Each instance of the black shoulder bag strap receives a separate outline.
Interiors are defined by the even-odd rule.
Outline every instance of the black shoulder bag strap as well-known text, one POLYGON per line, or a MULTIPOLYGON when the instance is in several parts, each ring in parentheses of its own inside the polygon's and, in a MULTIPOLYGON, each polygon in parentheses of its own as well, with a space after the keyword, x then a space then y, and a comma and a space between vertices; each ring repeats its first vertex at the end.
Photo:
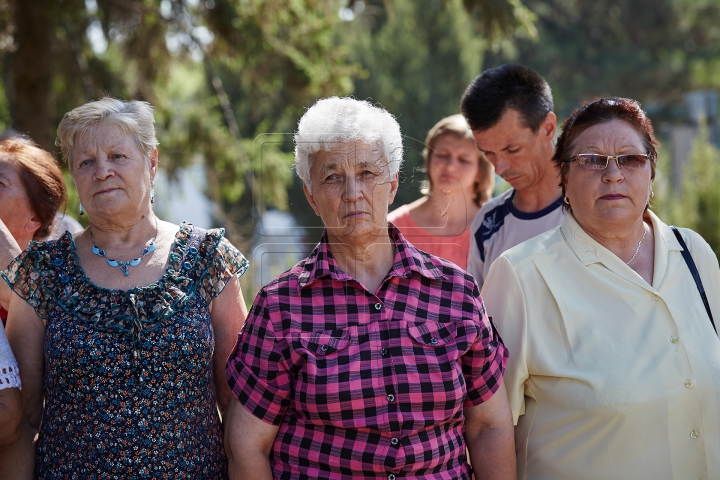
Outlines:
POLYGON ((699 292, 708 315, 713 327, 717 335, 717 331, 707 298, 703 285, 694 261, 685 242, 676 226, 671 226, 672 231, 683 249, 681 253, 693 277, 699 292))

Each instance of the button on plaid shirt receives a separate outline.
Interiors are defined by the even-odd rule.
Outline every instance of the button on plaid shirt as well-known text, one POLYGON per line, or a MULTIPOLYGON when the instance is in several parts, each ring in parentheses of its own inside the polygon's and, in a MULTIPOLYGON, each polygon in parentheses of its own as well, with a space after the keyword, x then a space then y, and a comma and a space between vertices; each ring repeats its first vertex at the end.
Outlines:
POLYGON ((465 453, 463 408, 487 401, 499 387, 509 355, 486 314, 476 283, 471 276, 449 262, 416 249, 391 224, 389 233, 396 246, 394 264, 375 295, 341 270, 332 256, 326 233, 310 256, 260 290, 227 365, 227 378, 234 395, 257 418, 280 427, 269 458, 275 479, 360 478, 471 479, 465 453))

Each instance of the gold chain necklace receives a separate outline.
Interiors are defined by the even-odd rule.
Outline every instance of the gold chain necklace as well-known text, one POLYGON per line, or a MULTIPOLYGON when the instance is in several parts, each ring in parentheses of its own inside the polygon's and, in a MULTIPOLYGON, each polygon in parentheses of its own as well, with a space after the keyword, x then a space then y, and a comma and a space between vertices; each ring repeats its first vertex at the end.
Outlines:
POLYGON ((644 231, 642 237, 638 243, 637 247, 633 255, 630 260, 625 263, 628 265, 635 259, 639 252, 640 247, 642 242, 646 236, 647 232, 643 226, 644 231))

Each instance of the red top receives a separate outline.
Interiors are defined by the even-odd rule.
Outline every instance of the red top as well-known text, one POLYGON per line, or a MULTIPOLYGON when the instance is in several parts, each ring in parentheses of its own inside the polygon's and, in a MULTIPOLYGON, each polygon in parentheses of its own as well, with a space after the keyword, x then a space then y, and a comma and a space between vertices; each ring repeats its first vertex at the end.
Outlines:
POLYGON ((460 235, 454 236, 439 236, 427 231, 421 227, 410 217, 408 205, 402 205, 388 215, 388 220, 397 227, 408 241, 419 249, 434 255, 451 261, 464 270, 467 269, 468 258, 470 247, 470 224, 460 235))
POLYGON ((6 310, 2 307, 0 307, 0 319, 2 320, 3 328, 5 325, 7 320, 8 314, 7 310, 6 310))

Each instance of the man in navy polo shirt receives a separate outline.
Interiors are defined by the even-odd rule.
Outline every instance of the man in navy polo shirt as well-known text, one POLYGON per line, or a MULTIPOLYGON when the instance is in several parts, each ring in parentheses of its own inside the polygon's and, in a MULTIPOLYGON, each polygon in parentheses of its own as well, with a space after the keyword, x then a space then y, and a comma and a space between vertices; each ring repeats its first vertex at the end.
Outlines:
POLYGON ((551 161, 554 151, 553 141, 556 131, 556 117, 553 111, 553 100, 549 85, 537 72, 525 66, 507 64, 483 72, 468 87, 462 98, 461 109, 472 131, 478 147, 495 167, 495 172, 513 186, 508 191, 486 203, 476 216, 471 226, 473 235, 468 262, 468 272, 473 275, 481 288, 493 261, 507 249, 559 225, 564 217, 558 172, 551 161))

